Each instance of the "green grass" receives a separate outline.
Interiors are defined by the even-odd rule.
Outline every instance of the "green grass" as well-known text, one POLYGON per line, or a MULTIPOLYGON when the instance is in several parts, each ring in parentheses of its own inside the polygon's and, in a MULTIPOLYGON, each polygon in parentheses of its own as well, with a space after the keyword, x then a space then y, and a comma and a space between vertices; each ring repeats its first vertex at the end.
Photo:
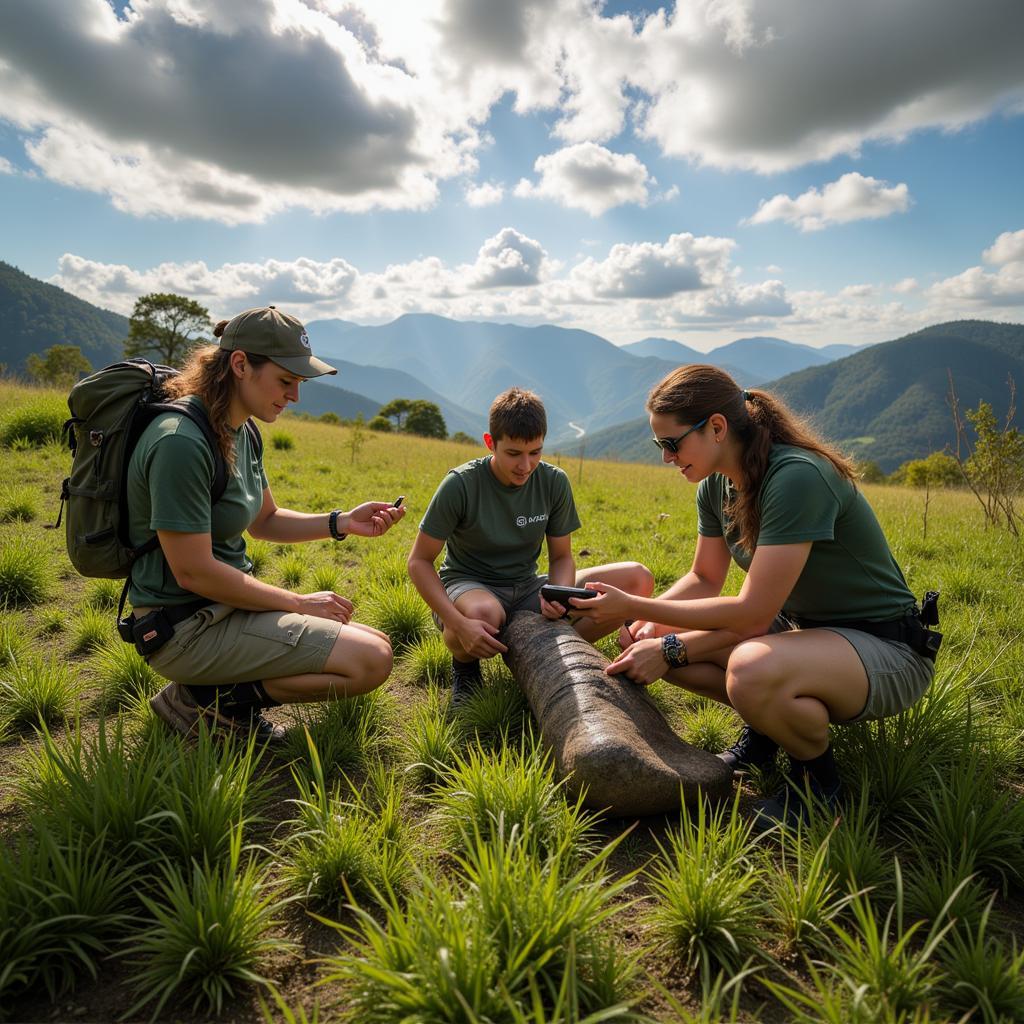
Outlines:
POLYGON ((41 723, 52 724, 60 721, 73 710, 76 696, 82 685, 73 667, 52 653, 47 655, 37 651, 25 650, 5 670, 6 679, 0 680, 0 720, 9 727, 24 729, 41 723))
MULTIPOLYGON (((421 602, 409 592, 405 562, 418 519, 442 475, 460 455, 447 443, 370 434, 352 466, 343 428, 289 418, 292 451, 266 446, 267 470, 279 505, 307 512, 405 492, 411 516, 385 537, 291 546, 254 540, 248 549, 262 580, 341 592, 355 602, 357 620, 386 622, 396 641, 396 672, 367 697, 273 711, 292 728, 283 752, 178 739, 153 717, 144 698, 155 682, 116 637, 111 607, 121 582, 83 580, 69 567, 61 532, 44 529, 70 457, 60 444, 17 441, 3 450, 9 504, 35 503, 36 516, 0 516, 0 681, 10 683, 12 664, 55 665, 72 683, 27 700, 18 726, 0 722, 5 839, 0 851, 0 928, 15 921, 16 939, 2 936, 0 1002, 11 1019, 69 1014, 67 1006, 84 1005, 86 1018, 122 1015, 140 1000, 136 1017, 195 1016, 258 1020, 260 992, 277 1020, 483 1019, 550 1024, 602 1020, 876 1022, 998 1021, 1021 1018, 1021 795, 1024 790, 1024 548, 982 524, 971 495, 933 492, 927 540, 921 537, 921 492, 864 486, 914 592, 942 588, 939 678, 923 702, 898 720, 832 730, 848 799, 839 822, 817 818, 800 834, 754 842, 744 832, 749 801, 774 783, 770 776, 743 780, 738 815, 730 807, 631 823, 604 818, 583 829, 544 760, 538 732, 500 659, 486 663, 483 692, 454 714, 448 706, 449 657, 421 602), (220 964, 192 975, 185 947, 220 964), (100 671, 100 648, 118 649, 126 663, 100 671), (348 930, 335 941, 310 914, 337 920, 348 930), (52 725, 37 733, 36 706, 56 704, 52 725), (259 981, 246 982, 248 971, 278 986, 288 1014, 259 981), (324 780, 316 775, 303 727, 314 738, 324 780), (257 946, 260 940, 294 941, 295 953, 257 946)), ((646 562, 665 586, 686 569, 696 540, 693 489, 662 468, 586 462, 575 494, 583 525, 572 540, 580 567, 630 557, 646 562)), ((659 683, 650 692, 681 736, 708 750, 733 742, 739 725, 729 711, 659 683)), ((5 417, 45 394, 0 382, 5 417)), ((737 594, 743 576, 731 568, 725 593, 737 594)))
POLYGON ((17 409, 8 412, 0 421, 0 446, 11 448, 21 446, 37 447, 60 440, 63 424, 70 414, 65 400, 49 394, 36 394, 17 409))

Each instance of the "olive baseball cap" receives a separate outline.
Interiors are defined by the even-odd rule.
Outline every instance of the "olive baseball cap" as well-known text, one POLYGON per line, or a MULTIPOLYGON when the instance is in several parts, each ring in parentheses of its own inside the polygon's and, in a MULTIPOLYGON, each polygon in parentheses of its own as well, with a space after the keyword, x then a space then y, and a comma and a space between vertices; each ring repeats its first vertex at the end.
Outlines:
POLYGON ((220 340, 220 348, 228 350, 239 350, 265 356, 292 374, 305 378, 337 373, 336 368, 311 354, 309 337, 303 324, 294 317, 281 312, 275 306, 249 309, 237 315, 227 323, 220 340))

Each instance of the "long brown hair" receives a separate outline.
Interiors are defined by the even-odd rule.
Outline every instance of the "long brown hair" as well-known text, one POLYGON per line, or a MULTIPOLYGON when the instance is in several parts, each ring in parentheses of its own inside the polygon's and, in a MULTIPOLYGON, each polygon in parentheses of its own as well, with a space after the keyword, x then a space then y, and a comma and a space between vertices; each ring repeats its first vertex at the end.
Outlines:
MULTIPOLYGON (((230 471, 234 469, 235 461, 234 433, 229 420, 230 403, 236 387, 230 364, 231 351, 210 345, 196 348, 181 373, 166 382, 165 389, 168 398, 179 398, 189 395, 196 395, 203 401, 223 456, 230 471)), ((245 353, 247 360, 255 369, 270 361, 265 355, 245 353)), ((214 336, 220 337, 229 321, 221 320, 214 329, 214 336)))
POLYGON ((680 366, 651 389, 646 405, 649 413, 671 415, 681 424, 694 424, 715 413, 723 415, 741 442, 741 463, 744 485, 727 504, 724 511, 738 533, 739 545, 753 552, 759 531, 761 511, 758 499, 772 444, 781 444, 799 447, 827 458, 843 478, 853 481, 856 477, 854 463, 818 436, 804 419, 788 408, 782 400, 761 389, 741 389, 729 374, 717 367, 703 364, 680 366))

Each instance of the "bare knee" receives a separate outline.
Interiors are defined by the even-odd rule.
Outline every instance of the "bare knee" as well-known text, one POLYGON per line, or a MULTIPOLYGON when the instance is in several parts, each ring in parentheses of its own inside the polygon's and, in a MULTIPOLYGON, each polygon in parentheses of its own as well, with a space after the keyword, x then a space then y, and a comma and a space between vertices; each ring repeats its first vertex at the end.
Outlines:
POLYGON ((770 653, 764 646, 755 642, 747 642, 737 645, 729 657, 725 678, 726 693, 732 706, 745 718, 756 716, 778 698, 778 690, 770 653))
POLYGON ((637 596, 648 597, 653 596, 655 585, 655 579, 653 573, 644 564, 637 562, 625 562, 627 573, 627 585, 622 588, 637 596))
POLYGON ((393 664, 393 654, 390 642, 387 636, 376 631, 360 630, 346 636, 344 632, 340 634, 323 671, 340 677, 345 681, 347 690, 351 692, 365 692, 382 684, 389 677, 393 664))

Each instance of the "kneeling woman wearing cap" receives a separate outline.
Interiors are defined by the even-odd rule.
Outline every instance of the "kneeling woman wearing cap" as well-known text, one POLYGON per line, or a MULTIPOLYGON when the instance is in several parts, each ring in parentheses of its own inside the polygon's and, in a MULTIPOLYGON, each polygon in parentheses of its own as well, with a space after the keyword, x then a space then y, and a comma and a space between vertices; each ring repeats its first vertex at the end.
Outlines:
POLYGON ((248 419, 273 423, 289 403, 297 401, 300 381, 337 371, 311 354, 305 329, 299 321, 271 307, 249 310, 215 327, 220 346, 199 348, 181 374, 169 382, 170 395, 205 411, 228 468, 228 483, 221 499, 210 501, 215 460, 200 428, 187 415, 161 414, 145 429, 132 455, 127 482, 131 542, 140 545, 156 534, 160 546, 134 564, 129 595, 136 619, 162 608, 174 634, 147 658, 153 669, 172 681, 150 701, 155 713, 171 727, 188 735, 202 719, 218 730, 254 733, 263 740, 281 740, 284 732, 261 715, 263 708, 365 693, 381 684, 391 672, 392 652, 387 635, 352 620, 353 603, 333 591, 299 595, 255 579, 242 533, 276 543, 381 536, 406 512, 385 502, 363 502, 350 510, 308 514, 277 507, 263 468, 261 448, 248 419))

